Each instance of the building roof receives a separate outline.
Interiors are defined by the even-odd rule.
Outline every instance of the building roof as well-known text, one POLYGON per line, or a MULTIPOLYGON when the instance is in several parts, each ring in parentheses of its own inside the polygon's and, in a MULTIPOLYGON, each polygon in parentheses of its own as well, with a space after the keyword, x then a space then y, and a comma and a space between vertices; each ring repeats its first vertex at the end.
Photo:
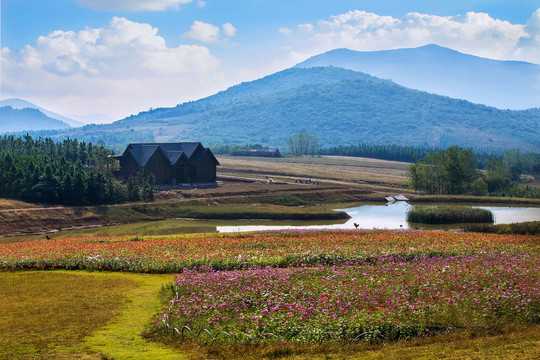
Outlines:
POLYGON ((179 143, 130 143, 122 155, 125 156, 130 152, 139 166, 144 166, 156 152, 160 152, 169 160, 172 165, 175 165, 181 157, 185 156, 188 162, 193 163, 197 163, 202 155, 208 151, 216 161, 219 166, 219 164, 209 149, 203 147, 200 142, 183 142, 179 143))

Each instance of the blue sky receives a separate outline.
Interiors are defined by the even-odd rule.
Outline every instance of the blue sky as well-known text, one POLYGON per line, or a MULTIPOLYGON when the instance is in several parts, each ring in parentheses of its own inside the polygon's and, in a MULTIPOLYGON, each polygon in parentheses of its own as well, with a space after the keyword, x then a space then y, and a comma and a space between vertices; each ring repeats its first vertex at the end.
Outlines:
POLYGON ((338 0, 204 0, 3 0, 1 4, 2 98, 18 97, 63 114, 80 115, 100 113, 111 119, 118 119, 151 107, 170 106, 207 96, 243 81, 249 81, 289 67, 315 54, 341 47, 364 51, 421 46, 431 42, 475 55, 497 59, 519 60, 540 63, 540 2, 536 0, 458 0, 360 1, 338 0))

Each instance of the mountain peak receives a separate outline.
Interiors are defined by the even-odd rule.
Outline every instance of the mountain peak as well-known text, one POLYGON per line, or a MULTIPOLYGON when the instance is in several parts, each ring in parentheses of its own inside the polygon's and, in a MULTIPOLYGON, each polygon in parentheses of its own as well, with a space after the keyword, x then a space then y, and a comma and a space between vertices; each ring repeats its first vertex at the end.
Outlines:
POLYGON ((21 109, 14 108, 10 105, 0 106, 0 133, 9 132, 14 132, 38 130, 59 129, 65 129, 70 127, 68 124, 59 120, 50 118, 37 109, 29 107, 25 107, 21 109))
POLYGON ((389 79, 401 85, 411 88, 496 107, 500 109, 526 109, 540 106, 540 65, 516 61, 500 61, 474 56, 434 44, 429 44, 420 47, 375 51, 355 51, 348 49, 336 49, 313 57, 295 66, 299 68, 305 68, 321 66, 333 66, 363 72, 384 79, 389 79))
POLYGON ((0 100, 0 107, 5 106, 10 106, 14 109, 20 109, 29 108, 38 110, 50 118, 55 119, 62 122, 67 124, 72 127, 79 127, 85 125, 84 123, 62 115, 53 112, 38 106, 28 101, 18 98, 10 98, 8 99, 0 100))

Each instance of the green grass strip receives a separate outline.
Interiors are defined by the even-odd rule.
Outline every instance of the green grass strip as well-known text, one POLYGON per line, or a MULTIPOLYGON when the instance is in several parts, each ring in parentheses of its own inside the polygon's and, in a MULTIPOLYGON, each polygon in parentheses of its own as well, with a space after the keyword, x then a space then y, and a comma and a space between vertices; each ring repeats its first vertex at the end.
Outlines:
POLYGON ((81 345, 87 350, 101 354, 102 358, 119 360, 128 359, 138 360, 155 359, 165 360, 172 359, 183 359, 187 357, 164 345, 148 341, 141 336, 153 317, 160 311, 163 304, 159 292, 161 285, 170 281, 172 275, 155 275, 123 274, 123 276, 133 276, 135 280, 140 282, 140 286, 130 292, 122 309, 121 314, 103 328, 97 331, 81 345))

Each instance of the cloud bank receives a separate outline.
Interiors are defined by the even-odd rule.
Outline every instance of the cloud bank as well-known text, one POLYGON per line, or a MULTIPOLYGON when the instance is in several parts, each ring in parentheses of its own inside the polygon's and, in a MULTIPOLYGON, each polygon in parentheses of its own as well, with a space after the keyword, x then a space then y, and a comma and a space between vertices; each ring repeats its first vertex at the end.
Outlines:
MULTIPOLYGON (((109 24, 102 28, 87 28, 78 32, 57 30, 37 39, 35 46, 28 45, 17 52, 7 48, 2 48, 2 85, 4 94, 35 99, 44 96, 59 97, 67 105, 80 103, 82 98, 88 98, 87 104, 109 103, 113 102, 118 104, 112 113, 116 116, 124 115, 127 111, 146 110, 147 108, 133 108, 133 104, 164 104, 173 105, 182 101, 182 97, 191 100, 199 96, 208 95, 207 91, 195 91, 219 80, 224 75, 218 72, 220 61, 210 53, 209 49, 203 46, 181 44, 176 47, 168 47, 163 38, 157 35, 158 29, 148 24, 133 22, 123 18, 113 17, 109 24)), ((68 106, 65 112, 76 113, 92 112, 85 109, 75 109, 68 106)))
POLYGON ((176 10, 180 8, 180 5, 189 3, 193 0, 77 0, 80 5, 94 10, 107 11, 155 11, 176 10))
POLYGON ((337 48, 349 48, 354 50, 371 51, 399 48, 416 47, 432 43, 474 55, 496 59, 511 59, 540 63, 540 12, 540 8, 532 16, 527 24, 513 24, 507 21, 495 19, 484 13, 469 12, 463 15, 451 16, 439 16, 410 12, 401 19, 357 10, 329 17, 312 24, 302 24, 293 29, 283 28, 278 31, 290 40, 290 56, 299 59, 337 48))

